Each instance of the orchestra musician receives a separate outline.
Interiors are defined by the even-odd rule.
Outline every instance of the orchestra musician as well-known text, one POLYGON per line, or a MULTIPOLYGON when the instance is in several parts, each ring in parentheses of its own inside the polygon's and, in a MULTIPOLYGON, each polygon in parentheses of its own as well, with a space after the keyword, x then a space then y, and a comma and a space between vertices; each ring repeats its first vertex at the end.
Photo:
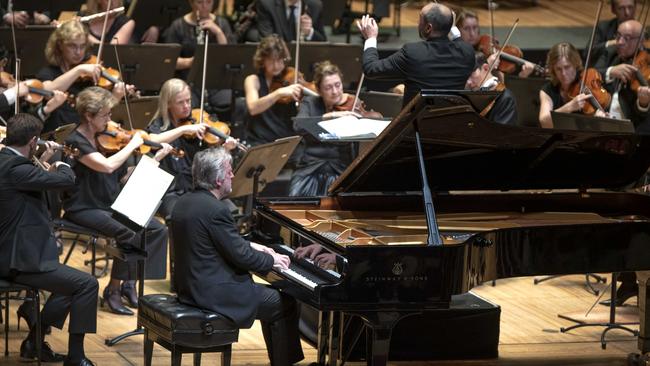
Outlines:
POLYGON ((467 80, 466 89, 471 90, 492 91, 497 90, 503 93, 494 100, 489 106, 479 113, 491 121, 502 124, 516 125, 518 121, 516 106, 516 100, 513 93, 495 76, 490 73, 490 65, 485 55, 478 50, 475 54, 476 65, 475 69, 467 80))
MULTIPOLYGON (((352 160, 352 147, 348 144, 330 144, 321 142, 294 123, 294 128, 298 134, 304 135, 303 140, 303 150, 299 162, 290 181, 289 196, 325 196, 328 188, 334 181, 347 167, 352 160)), ((320 96, 305 96, 301 102, 297 117, 320 117, 327 119, 357 114, 350 111, 337 111, 336 107, 345 101, 345 95, 343 91, 343 78, 340 69, 329 61, 323 61, 317 65, 314 74, 314 82, 320 96)))
POLYGON ((16 28, 24 28, 29 25, 46 25, 52 22, 50 14, 48 10, 30 12, 24 11, 17 11, 9 12, 5 7, 0 7, 0 16, 2 17, 2 21, 4 25, 11 26, 13 22, 16 28))
POLYGON ((248 113, 246 117, 247 135, 246 140, 252 145, 257 145, 274 141, 279 138, 295 135, 291 118, 297 114, 297 109, 294 101, 298 101, 302 96, 302 87, 291 80, 291 84, 274 89, 270 89, 274 83, 281 85, 283 74, 291 57, 284 41, 277 35, 273 34, 262 39, 256 50, 253 60, 254 67, 259 72, 247 76, 244 82, 247 109, 248 113), (290 97, 291 103, 279 103, 280 98, 290 97))
POLYGON ((322 20, 323 4, 321 0, 302 0, 302 14, 297 13, 300 8, 297 0, 257 0, 256 5, 256 25, 260 39, 277 33, 284 40, 288 42, 296 40, 296 25, 298 17, 300 21, 300 33, 304 41, 327 41, 322 20))
MULTIPOLYGON (((94 85, 101 75, 102 67, 94 63, 85 63, 89 58, 89 49, 88 34, 84 25, 77 21, 69 21, 64 23, 52 32, 46 44, 45 55, 48 64, 37 73, 36 78, 42 81, 45 89, 65 91, 77 96, 84 88, 94 85)), ((67 102, 52 113, 45 127, 45 131, 52 130, 60 126, 71 123, 79 123, 80 118, 73 106, 67 102)), ((125 92, 134 90, 133 85, 126 85, 121 81, 112 87, 112 96, 118 100, 122 98, 125 92)))
MULTIPOLYGON (((105 42, 113 44, 126 44, 131 43, 131 39, 136 25, 134 20, 127 17, 123 12, 119 14, 109 14, 107 20, 105 42)), ((100 43, 102 32, 104 25, 104 16, 91 20, 88 24, 89 41, 94 44, 100 43)), ((86 0, 86 9, 84 15, 90 15, 108 11, 108 0, 86 0)), ((122 0, 111 0, 111 10, 123 6, 122 0)))
POLYGON ((589 96, 588 94, 581 93, 573 97, 570 94, 570 90, 573 85, 580 82, 580 77, 583 70, 583 64, 579 53, 575 47, 569 43, 563 42, 552 46, 548 53, 546 62, 550 77, 550 81, 546 82, 539 93, 540 102, 539 121, 542 128, 553 128, 553 124, 551 116, 551 111, 555 111, 568 113, 581 112, 589 96))
MULTIPOLYGON (((51 293, 41 312, 41 339, 36 339, 36 330, 33 323, 27 338, 21 343, 20 354, 23 358, 33 359, 37 357, 36 342, 42 342, 40 360, 46 362, 62 362, 67 366, 77 365, 92 366, 92 362, 85 357, 84 348, 85 333, 96 333, 98 282, 93 276, 59 263, 58 252, 55 236, 50 225, 50 216, 43 191, 48 190, 60 190, 74 187, 75 175, 67 164, 60 162, 52 163, 47 171, 32 164, 32 160, 42 128, 41 122, 30 114, 17 114, 8 120, 6 146, 0 152, 0 239, 0 277, 19 283, 47 291, 51 293), (44 338, 46 328, 50 326, 62 328, 68 314, 71 314, 68 325, 69 339, 67 356, 54 352, 44 338)), ((25 309, 22 305, 18 312, 19 317, 25 309)))
POLYGON ((636 0, 611 0, 611 12, 615 14, 615 18, 608 20, 603 20, 598 23, 594 37, 594 45, 592 49, 591 59, 592 63, 596 61, 605 53, 607 49, 614 47, 617 43, 616 36, 617 31, 620 24, 626 21, 635 19, 636 7, 636 0))
MULTIPOLYGON (((457 18, 457 24, 462 40, 468 43, 478 51, 481 43, 486 41, 490 42, 490 35, 480 35, 479 19, 477 14, 470 10, 464 9, 459 14, 457 18)), ((529 62, 525 62, 520 68, 518 75, 521 78, 528 78, 535 70, 535 65, 529 62)))
POLYGON ((464 89, 466 81, 474 69, 475 60, 473 47, 460 39, 449 41, 448 36, 453 24, 453 13, 445 4, 429 3, 423 7, 420 13, 418 28, 422 41, 405 44, 402 48, 387 58, 379 59, 377 48, 378 27, 375 20, 366 15, 356 24, 365 40, 363 58, 363 71, 368 78, 376 78, 399 79, 405 81, 405 95, 403 101, 404 106, 422 89, 443 89, 460 90, 464 89))
MULTIPOLYGON (((633 122, 637 133, 650 133, 650 123, 647 122, 648 110, 650 103, 650 88, 646 86, 639 86, 635 92, 632 88, 632 83, 636 78, 638 67, 631 63, 636 53, 638 47, 643 48, 642 24, 635 20, 629 20, 619 24, 616 36, 616 47, 607 49, 593 66, 600 71, 603 76, 607 90, 613 95, 609 113, 614 118, 627 118, 633 122)), ((645 58, 646 51, 640 51, 640 58, 645 58)))
POLYGON ((181 45, 181 53, 177 61, 176 68, 177 72, 175 76, 181 79, 186 79, 193 62, 196 48, 198 44, 202 44, 201 31, 204 30, 208 32, 210 44, 232 44, 236 43, 236 38, 228 22, 224 17, 218 16, 212 13, 215 5, 213 0, 188 0, 191 6, 192 11, 173 21, 169 28, 164 31, 163 38, 163 43, 175 43, 181 45))
POLYGON ((171 236, 177 244, 174 248, 177 266, 176 281, 179 300, 184 303, 221 314, 229 318, 240 328, 250 328, 256 318, 261 320, 263 334, 271 365, 279 366, 292 365, 304 358, 299 338, 296 300, 283 292, 254 282, 249 271, 268 272, 274 267, 278 269, 288 269, 290 257, 276 253, 269 247, 245 240, 241 237, 227 205, 222 199, 230 193, 233 175, 230 155, 224 148, 211 148, 195 154, 192 170, 195 191, 181 196, 172 213, 171 236))
MULTIPOLYGON (((143 139, 139 133, 135 133, 127 144, 116 153, 108 157, 101 151, 95 136, 104 131, 111 117, 111 109, 116 102, 107 90, 97 87, 85 88, 77 97, 76 108, 81 118, 80 125, 66 138, 66 144, 78 149, 81 154, 74 160, 73 167, 77 177, 75 189, 65 193, 63 203, 64 217, 73 222, 92 229, 116 240, 119 248, 124 251, 132 251, 140 246, 140 239, 138 234, 112 217, 110 206, 115 200, 120 190, 120 183, 128 174, 126 162, 136 148, 143 144, 143 139)), ((114 257, 110 282, 103 292, 103 301, 111 312, 122 315, 133 315, 132 311, 123 305, 121 298, 125 297, 130 307, 137 307, 137 296, 135 287, 136 271, 136 264, 131 261, 127 262, 114 257)), ((154 218, 147 226, 147 244, 146 279, 164 279, 166 275, 167 229, 154 218)), ((168 144, 162 144, 163 148, 156 153, 155 159, 159 161, 173 148, 168 144)), ((162 143, 174 136, 150 135, 151 140, 162 143)))

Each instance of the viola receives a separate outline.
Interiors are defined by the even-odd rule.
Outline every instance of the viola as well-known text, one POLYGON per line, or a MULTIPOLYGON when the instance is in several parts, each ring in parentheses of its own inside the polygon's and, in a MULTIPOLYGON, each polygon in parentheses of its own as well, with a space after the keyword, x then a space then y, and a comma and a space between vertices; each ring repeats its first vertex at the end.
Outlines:
MULTIPOLYGON (((25 81, 28 87, 29 92, 25 98, 26 101, 32 104, 37 104, 42 102, 45 97, 50 98, 54 96, 54 92, 44 89, 44 85, 40 80, 34 79, 29 80, 25 81)), ((73 107, 75 103, 74 95, 67 95, 67 102, 73 107)))
MULTIPOLYGON (((71 157, 76 157, 80 155, 80 153, 79 149, 65 144, 59 144, 57 143, 54 149, 56 151, 60 151, 65 155, 71 157)), ((36 144, 40 146, 45 146, 47 141, 39 139, 36 144)))
POLYGON ((633 61, 633 65, 637 67, 636 77, 630 81, 630 88, 635 92, 642 86, 648 86, 648 80, 650 80, 650 54, 644 50, 640 50, 637 54, 633 61))
MULTIPOLYGON (((116 153, 126 146, 135 134, 140 134, 145 142, 136 151, 142 154, 147 154, 153 149, 158 149, 163 148, 161 144, 150 140, 149 134, 142 130, 135 129, 133 130, 125 130, 117 123, 113 121, 108 121, 105 131, 99 132, 96 136, 96 141, 101 150, 107 153, 116 153)), ((185 155, 184 151, 179 149, 174 149, 169 153, 173 156, 181 158, 185 155)))
MULTIPOLYGON (((286 67, 283 72, 278 75, 273 77, 269 88, 269 92, 272 92, 276 90, 293 84, 295 80, 296 71, 294 67, 286 67)), ((298 82, 302 87, 303 91, 303 95, 305 94, 317 96, 319 95, 316 87, 313 82, 305 82, 303 73, 298 73, 298 82)), ((287 104, 293 101, 292 97, 288 96, 279 99, 277 102, 287 104)))
POLYGON ((10 88, 14 86, 16 82, 15 79, 12 74, 9 73, 1 70, 0 75, 0 86, 4 88, 10 88))
POLYGON ((580 87, 581 81, 584 76, 585 71, 586 73, 586 77, 584 86, 586 90, 585 93, 592 96, 588 99, 589 103, 585 103, 582 112, 587 115, 592 115, 599 109, 606 109, 610 104, 612 97, 603 86, 603 82, 601 74, 594 68, 589 68, 582 71, 580 78, 573 82, 570 87, 568 93, 569 97, 573 98, 580 94, 581 94, 580 87))
MULTIPOLYGON (((228 124, 211 118, 208 114, 204 112, 202 121, 200 121, 201 109, 193 109, 190 116, 180 122, 179 126, 197 123, 203 123, 207 125, 207 129, 208 134, 205 135, 203 140, 210 146, 221 144, 227 140, 230 136, 230 129, 228 124)), ((238 142, 237 146, 240 150, 245 151, 247 150, 246 146, 238 142)), ((185 138, 194 138, 194 134, 185 134, 185 138)))
MULTIPOLYGON (((519 47, 515 45, 508 44, 503 48, 499 57, 500 59, 498 70, 506 74, 514 74, 518 66, 520 67, 528 61, 523 58, 523 53, 519 47)), ((487 57, 501 48, 496 40, 493 41, 489 35, 481 35, 478 45, 478 50, 485 54, 487 57)), ((534 64, 535 73, 541 75, 545 75, 545 70, 541 65, 534 64)))
POLYGON ((354 107, 355 97, 355 96, 344 92, 341 103, 335 106, 333 110, 340 111, 350 111, 354 108, 354 112, 358 113, 364 118, 370 118, 379 119, 384 118, 382 114, 378 112, 370 110, 370 111, 366 110, 365 102, 359 99, 354 107))

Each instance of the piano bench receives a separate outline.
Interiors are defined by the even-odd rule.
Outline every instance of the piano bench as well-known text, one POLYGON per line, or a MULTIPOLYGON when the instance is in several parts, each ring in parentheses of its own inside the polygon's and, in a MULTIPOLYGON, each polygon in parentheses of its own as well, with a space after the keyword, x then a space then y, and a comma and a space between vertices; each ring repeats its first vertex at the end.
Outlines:
POLYGON ((231 344, 238 341, 239 328, 231 321, 221 314, 206 311, 180 303, 176 296, 164 294, 143 295, 139 300, 138 311, 138 325, 144 327, 144 365, 150 366, 152 361, 153 343, 157 343, 172 353, 172 366, 181 366, 182 353, 194 353, 194 365, 200 365, 201 353, 212 352, 221 352, 221 365, 230 366, 231 358, 231 344))

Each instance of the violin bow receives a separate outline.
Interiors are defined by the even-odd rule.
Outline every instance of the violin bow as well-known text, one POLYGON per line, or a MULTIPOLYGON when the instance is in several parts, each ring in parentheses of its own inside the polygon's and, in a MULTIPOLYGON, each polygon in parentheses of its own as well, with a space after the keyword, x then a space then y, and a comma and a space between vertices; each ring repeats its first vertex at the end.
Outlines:
MULTIPOLYGON (((105 40, 107 24, 108 17, 110 12, 106 11, 105 16, 104 14, 104 19, 101 37, 97 56, 97 65, 101 65, 101 58, 103 50, 103 48, 105 40)), ((107 10, 111 8, 112 4, 112 0, 108 0, 107 6, 107 10)))
POLYGON ((295 63, 295 67, 294 84, 298 84, 299 72, 299 62, 300 46, 301 32, 300 21, 300 17, 302 13, 302 0, 297 1, 298 17, 296 17, 296 22, 295 26, 296 30, 296 36, 295 63))
POLYGON ((359 82, 354 98, 354 100, 351 111, 354 112, 358 103, 360 91, 362 87, 365 77, 365 75, 362 71, 361 76, 359 82))
MULTIPOLYGON (((638 54, 640 49, 641 41, 644 37, 647 20, 648 12, 650 12, 650 8, 643 16, 643 10, 646 6, 647 0, 644 0, 643 6, 642 9, 642 13, 641 15, 643 18, 641 33, 637 39, 634 57, 633 56, 632 61, 633 63, 638 54)), ((639 20, 641 19, 640 17, 639 20)))
POLYGON ((15 33, 15 14, 13 11, 13 1, 9 0, 7 10, 11 14, 12 20, 11 25, 11 29, 13 48, 15 60, 15 64, 16 96, 16 100, 14 106, 15 114, 19 113, 19 103, 18 99, 20 84, 19 80, 21 60, 20 59, 17 50, 17 45, 15 33))
POLYGON ((199 123, 203 123, 204 111, 205 90, 206 86, 207 61, 208 53, 208 43, 209 37, 208 33, 203 29, 200 36, 204 39, 204 53, 203 58, 202 77, 202 81, 200 102, 200 106, 199 123))
POLYGON ((498 50, 496 54, 495 61, 490 64, 489 67, 488 71, 479 85, 482 86, 494 69, 496 64, 496 60, 498 60, 503 50, 508 44, 511 37, 514 31, 517 27, 519 22, 519 18, 517 18, 508 33, 504 43, 502 47, 498 50))
MULTIPOLYGON (((491 39, 490 43, 491 47, 491 53, 494 53, 495 47, 495 40, 494 19, 494 13, 492 0, 488 0, 488 8, 490 19, 490 35, 491 39)), ((501 47, 502 49, 505 45, 501 47)))
MULTIPOLYGON (((123 80, 119 80, 124 83, 124 96, 123 96, 129 124, 130 129, 133 130, 132 116, 131 114, 130 107, 127 95, 126 85, 123 80)), ((121 64, 117 48, 117 44, 116 42, 113 46, 114 51, 117 65, 120 76, 124 75, 121 68, 121 64)), ((113 39, 117 39, 116 37, 113 39)))
POLYGON ((584 69, 580 84, 579 93, 583 94, 586 90, 590 96, 590 101, 594 107, 604 112, 604 109, 592 94, 590 89, 585 89, 586 80, 587 76, 587 70, 589 66, 591 56, 591 52, 593 47, 597 25, 599 21, 602 10, 603 5, 603 1, 600 0, 597 10, 596 16, 592 30, 589 46, 586 57, 584 61, 584 69))

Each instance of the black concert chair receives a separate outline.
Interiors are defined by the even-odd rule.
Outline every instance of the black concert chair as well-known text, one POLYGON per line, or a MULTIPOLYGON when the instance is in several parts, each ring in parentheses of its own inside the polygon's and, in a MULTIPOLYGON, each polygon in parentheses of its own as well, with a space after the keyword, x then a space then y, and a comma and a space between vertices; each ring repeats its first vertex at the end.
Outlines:
MULTIPOLYGON (((28 286, 14 283, 4 279, 0 279, 0 293, 1 299, 4 299, 4 309, 5 313, 3 318, 4 324, 5 348, 4 354, 6 358, 9 354, 9 299, 22 300, 30 300, 34 302, 33 308, 34 312, 33 316, 36 321, 35 327, 37 332, 36 336, 37 340, 41 338, 40 332, 41 328, 40 303, 39 289, 28 286), (27 296, 18 296, 22 291, 26 292, 27 296)), ((40 355, 41 349, 41 342, 36 342, 37 354, 40 355)), ((40 356, 37 361, 38 365, 40 366, 40 356)))

